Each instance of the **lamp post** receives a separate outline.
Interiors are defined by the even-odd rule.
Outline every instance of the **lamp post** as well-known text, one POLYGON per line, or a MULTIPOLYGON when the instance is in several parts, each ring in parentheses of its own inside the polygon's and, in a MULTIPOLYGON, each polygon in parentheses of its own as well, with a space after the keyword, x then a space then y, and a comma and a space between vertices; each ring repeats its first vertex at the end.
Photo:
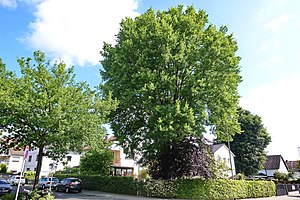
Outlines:
POLYGON ((227 138, 228 145, 229 159, 230 165, 231 175, 232 179, 234 175, 233 174, 232 160, 231 157, 232 153, 231 155, 230 140, 228 129, 228 124, 226 123, 227 138))

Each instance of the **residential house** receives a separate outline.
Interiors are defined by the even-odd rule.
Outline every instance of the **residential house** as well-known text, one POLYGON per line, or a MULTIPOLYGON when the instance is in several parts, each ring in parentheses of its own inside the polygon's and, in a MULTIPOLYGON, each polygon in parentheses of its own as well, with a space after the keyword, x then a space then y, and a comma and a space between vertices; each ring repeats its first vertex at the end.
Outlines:
POLYGON ((296 179, 299 179, 300 177, 300 172, 299 163, 300 165, 299 161, 290 161, 286 160, 286 165, 287 163, 288 170, 290 170, 294 172, 294 176, 292 176, 296 179))
MULTIPOLYGON (((45 156, 43 157, 41 170, 40 175, 41 177, 45 177, 53 170, 51 165, 54 163, 57 163, 57 168, 54 170, 63 170, 66 166, 71 167, 79 166, 80 162, 80 159, 81 155, 77 153, 69 152, 66 157, 62 162, 57 162, 45 156)), ((25 163, 24 170, 27 171, 34 171, 36 170, 38 155, 38 150, 31 150, 29 153, 29 155, 25 163)))
POLYGON ((268 155, 267 158, 266 162, 264 164, 264 168, 258 172, 260 176, 261 175, 264 176, 268 178, 270 178, 274 177, 274 173, 276 172, 285 173, 287 174, 288 172, 288 168, 286 163, 281 155, 268 155))
POLYGON ((4 154, 0 154, 0 163, 5 163, 9 171, 13 173, 17 173, 21 172, 21 169, 23 161, 24 151, 17 151, 13 149, 7 149, 9 150, 5 153, 4 154))
POLYGON ((123 149, 118 143, 113 136, 109 139, 114 142, 110 148, 114 158, 113 163, 111 175, 118 176, 134 176, 136 179, 138 176, 138 166, 136 162, 132 159, 127 158, 126 154, 124 153, 123 149))
POLYGON ((233 177, 236 175, 236 171, 234 159, 235 156, 232 151, 230 151, 228 147, 224 144, 213 144, 212 146, 211 144, 211 149, 214 155, 214 157, 217 161, 218 159, 222 161, 226 164, 229 169, 227 173, 228 175, 228 177, 233 177))

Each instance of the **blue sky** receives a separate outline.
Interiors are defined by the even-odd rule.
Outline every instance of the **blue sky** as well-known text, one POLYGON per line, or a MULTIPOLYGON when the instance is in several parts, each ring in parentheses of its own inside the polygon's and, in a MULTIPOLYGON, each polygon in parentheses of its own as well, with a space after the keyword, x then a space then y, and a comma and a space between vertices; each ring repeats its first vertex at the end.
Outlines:
POLYGON ((87 81, 92 87, 100 83, 99 69, 101 57, 99 53, 102 47, 103 41, 114 43, 114 36, 118 30, 120 20, 126 16, 134 17, 144 12, 151 7, 155 10, 165 10, 172 6, 182 5, 192 5, 197 9, 204 9, 209 15, 209 21, 217 26, 226 25, 237 41, 239 48, 238 54, 242 59, 240 63, 242 70, 243 81, 238 88, 241 96, 240 105, 244 108, 262 117, 264 124, 271 135, 273 142, 267 147, 268 154, 282 154, 284 159, 293 160, 300 159, 298 149, 300 145, 299 129, 297 125, 299 124, 300 102, 299 88, 300 84, 300 68, 298 64, 300 60, 300 12, 298 12, 300 1, 294 0, 247 0, 243 1, 235 0, 196 0, 192 1, 184 0, 111 0, 107 1, 101 0, 0 0, 0 56, 9 69, 18 72, 17 57, 23 57, 32 56, 33 51, 42 50, 52 59, 64 60, 68 65, 74 65, 78 81, 87 81))

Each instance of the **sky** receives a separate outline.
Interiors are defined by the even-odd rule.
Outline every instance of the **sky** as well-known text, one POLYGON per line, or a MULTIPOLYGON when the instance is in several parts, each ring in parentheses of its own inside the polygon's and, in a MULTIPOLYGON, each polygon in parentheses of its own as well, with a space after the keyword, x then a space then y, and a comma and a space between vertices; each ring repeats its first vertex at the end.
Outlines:
POLYGON ((239 48, 237 53, 241 58, 240 64, 243 81, 239 86, 240 106, 262 117, 262 121, 272 138, 272 142, 267 148, 268 155, 282 155, 285 160, 300 160, 298 148, 300 144, 300 139, 298 123, 300 124, 300 68, 298 64, 300 60, 300 11, 300 1, 296 0, 191 0, 67 0, 0 0, 0 56, 8 69, 19 73, 19 68, 16 59, 20 57, 32 57, 34 50, 41 50, 46 53, 49 59, 62 60, 69 65, 75 67, 76 81, 85 81, 93 87, 99 84, 101 80, 99 73, 101 57, 99 53, 102 49, 103 41, 114 44, 120 21, 127 16, 133 18, 152 8, 156 10, 164 10, 181 4, 187 6, 192 5, 197 9, 204 9, 209 16, 209 22, 217 26, 226 25, 237 41, 239 48))

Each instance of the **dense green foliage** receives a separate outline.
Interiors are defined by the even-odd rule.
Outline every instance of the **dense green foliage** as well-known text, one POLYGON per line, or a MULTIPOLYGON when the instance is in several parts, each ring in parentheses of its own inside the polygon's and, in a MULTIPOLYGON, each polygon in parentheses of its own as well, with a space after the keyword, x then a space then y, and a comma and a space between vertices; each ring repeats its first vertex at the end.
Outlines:
POLYGON ((5 163, 1 163, 0 166, 0 173, 7 173, 7 171, 8 169, 6 164, 5 163))
POLYGON ((233 141, 231 143, 231 149, 235 156, 235 161, 236 169, 237 173, 242 173, 247 176, 257 174, 258 171, 263 168, 263 165, 266 159, 266 154, 265 149, 270 142, 271 142, 271 138, 266 129, 263 125, 261 118, 257 115, 255 115, 248 111, 241 108, 239 110, 239 121, 241 128, 242 132, 241 134, 237 134, 233 137, 233 141))
POLYGON ((42 161, 42 156, 46 156, 58 160, 63 158, 68 151, 81 151, 86 144, 92 148, 100 148, 104 146, 104 137, 105 131, 102 124, 107 122, 107 116, 112 108, 113 110, 115 106, 109 94, 104 101, 101 92, 91 90, 89 86, 83 82, 75 83, 73 68, 67 68, 63 62, 56 62, 53 64, 45 59, 45 54, 39 51, 35 51, 34 58, 22 58, 18 59, 21 71, 20 77, 6 69, 5 65, 0 63, 0 130, 5 133, 0 140, 1 150, 13 147, 19 149, 23 149, 27 145, 32 149, 37 149, 39 150, 35 183, 37 182, 40 173, 42 161))
MULTIPOLYGON (((18 196, 18 200, 54 200, 54 196, 51 192, 44 195, 39 194, 40 190, 39 192, 36 190, 34 190, 29 193, 30 194, 20 193, 18 196)), ((15 200, 15 198, 16 194, 12 193, 10 194, 6 194, 2 196, 1 197, 0 199, 3 200, 15 200)))
POLYGON ((102 53, 103 59, 102 63, 103 67, 101 73, 104 82, 103 89, 107 95, 112 90, 113 97, 117 98, 120 103, 116 111, 111 113, 111 126, 120 143, 128 155, 132 157, 142 154, 144 164, 152 164, 160 154, 167 142, 176 142, 191 136, 199 137, 206 131, 206 127, 210 127, 212 132, 217 135, 220 140, 227 138, 226 125, 232 130, 231 134, 239 132, 240 128, 237 122, 237 112, 239 95, 237 89, 241 80, 239 64, 240 58, 235 55, 238 48, 237 44, 232 35, 227 33, 227 27, 223 26, 219 28, 209 24, 207 14, 202 10, 197 11, 192 7, 177 6, 166 11, 155 12, 151 9, 134 19, 127 18, 122 21, 116 45, 105 44, 102 53))
POLYGON ((166 179, 166 180, 179 178, 184 177, 196 177, 212 178, 214 175, 212 170, 213 156, 211 153, 209 145, 206 144, 204 139, 198 139, 194 137, 186 137, 182 141, 172 142, 166 142, 164 147, 159 155, 153 163, 151 163, 149 172, 154 179, 166 179))
POLYGON ((66 174, 65 174, 55 174, 55 177, 59 178, 60 180, 67 177, 76 177, 80 178, 83 182, 83 185, 84 189, 91 190, 95 190, 99 191, 112 193, 123 194, 136 195, 137 193, 137 181, 136 181, 131 177, 110 176, 89 175, 66 174))
POLYGON ((35 174, 35 171, 25 171, 24 174, 25 181, 26 179, 27 181, 30 180, 30 181, 34 180, 36 172, 35 174))
MULTIPOLYGON (((159 180, 137 181, 129 177, 118 177, 110 176, 106 177, 100 176, 88 176, 78 175, 76 176, 83 180, 84 188, 90 190, 98 190, 98 191, 115 193, 146 196, 150 197, 167 198, 193 199, 214 200, 223 200, 243 198, 252 198, 274 196, 275 194, 275 184, 271 181, 257 181, 235 180, 218 180, 210 179, 211 180, 200 179, 167 180, 159 180)), ((61 179, 66 177, 70 177, 75 175, 54 175, 61 179)))
POLYGON ((113 164, 113 156, 110 150, 90 150, 89 151, 85 153, 85 155, 81 158, 80 165, 80 171, 81 173, 90 174, 94 174, 104 176, 106 176, 110 174, 111 167, 113 164))
POLYGON ((287 172, 289 173, 283 173, 276 171, 274 174, 274 178, 278 180, 279 181, 284 181, 286 182, 292 180, 295 173, 292 171, 287 172))

